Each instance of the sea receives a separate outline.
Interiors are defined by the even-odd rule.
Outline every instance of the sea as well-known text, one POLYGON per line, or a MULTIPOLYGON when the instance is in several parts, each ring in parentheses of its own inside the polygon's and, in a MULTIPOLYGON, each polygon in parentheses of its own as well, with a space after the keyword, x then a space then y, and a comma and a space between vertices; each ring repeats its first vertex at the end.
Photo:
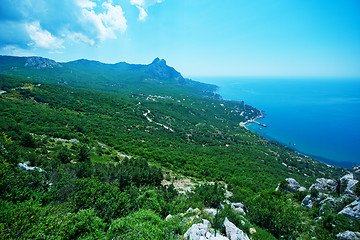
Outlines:
POLYGON ((246 103, 264 111, 265 117, 257 121, 267 125, 267 128, 254 123, 246 125, 248 129, 270 140, 276 141, 308 156, 330 165, 348 168, 360 165, 360 79, 338 78, 252 78, 206 77, 193 77, 194 80, 219 86, 218 92, 224 99, 233 100, 242 100, 246 103))

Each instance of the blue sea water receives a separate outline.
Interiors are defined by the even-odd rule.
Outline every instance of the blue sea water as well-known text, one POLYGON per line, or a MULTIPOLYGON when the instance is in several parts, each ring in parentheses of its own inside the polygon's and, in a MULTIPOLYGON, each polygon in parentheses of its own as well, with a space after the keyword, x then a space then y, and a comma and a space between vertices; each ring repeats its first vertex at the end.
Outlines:
POLYGON ((274 140, 325 163, 332 165, 350 168, 355 165, 360 165, 360 79, 324 79, 246 78, 212 78, 198 77, 193 80, 215 84, 220 87, 218 92, 224 99, 239 100, 244 100, 246 104, 250 104, 265 112, 265 118, 259 120, 259 122, 266 124, 266 128, 253 124, 247 126, 249 130, 254 131, 270 140, 274 140))

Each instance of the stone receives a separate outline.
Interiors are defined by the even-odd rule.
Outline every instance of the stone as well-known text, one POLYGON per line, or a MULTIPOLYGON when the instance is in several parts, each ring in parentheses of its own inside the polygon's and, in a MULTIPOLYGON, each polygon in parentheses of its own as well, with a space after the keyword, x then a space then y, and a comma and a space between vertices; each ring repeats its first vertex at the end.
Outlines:
POLYGON ((291 178, 287 178, 286 180, 288 184, 288 190, 291 192, 295 192, 301 187, 300 185, 295 179, 291 178))
POLYGON ((230 240, 250 240, 248 236, 241 230, 234 225, 233 223, 228 220, 228 218, 225 218, 224 225, 226 231, 226 235, 229 239, 230 240))
POLYGON ((354 193, 355 187, 359 180, 355 179, 355 175, 356 174, 352 173, 346 175, 341 178, 341 182, 342 186, 345 186, 346 184, 346 189, 344 190, 344 194, 348 195, 352 197, 356 196, 355 195, 354 193))
POLYGON ((167 221, 172 218, 172 215, 170 213, 165 219, 165 221, 167 221))
POLYGON ((302 201, 301 205, 307 208, 312 208, 314 200, 315 202, 316 200, 316 199, 310 195, 307 195, 302 201))
POLYGON ((336 235, 337 239, 340 240, 360 240, 360 234, 359 232, 345 231, 347 232, 340 233, 336 235))
POLYGON ((246 215, 245 208, 245 206, 241 203, 233 203, 231 204, 231 208, 232 208, 237 212, 242 213, 240 214, 246 215))
POLYGON ((207 220, 203 219, 203 223, 195 224, 190 227, 184 235, 184 238, 187 239, 189 238, 191 240, 200 240, 203 235, 205 238, 205 234, 209 231, 209 226, 210 222, 207 220))
POLYGON ((226 190, 225 194, 225 198, 229 198, 233 196, 233 193, 231 191, 227 190, 226 190))
POLYGON ((358 199, 348 205, 344 207, 345 208, 338 213, 339 214, 343 214, 348 217, 352 219, 356 219, 360 220, 360 199, 358 199))
POLYGON ((230 240, 226 237, 225 237, 218 233, 216 236, 212 235, 209 231, 210 227, 210 223, 208 220, 204 219, 203 218, 203 223, 197 224, 192 225, 184 235, 184 239, 195 240, 230 240))
POLYGON ((44 170, 38 167, 31 167, 29 166, 25 163, 19 163, 18 166, 18 168, 23 169, 27 172, 29 171, 33 171, 37 169, 38 169, 39 172, 43 172, 44 170))
POLYGON ((217 210, 213 208, 207 208, 202 211, 205 213, 210 214, 215 216, 217 214, 217 210))
MULTIPOLYGON (((282 189, 280 190, 286 193, 291 192, 301 191, 305 191, 307 190, 306 188, 301 186, 294 178, 287 178, 285 179, 287 183, 287 187, 286 189, 282 189)), ((280 182, 275 190, 275 191, 279 191, 280 189, 280 182)))
POLYGON ((357 169, 353 174, 353 179, 356 180, 360 180, 360 169, 357 169))
POLYGON ((218 234, 215 236, 211 235, 208 239, 209 240, 228 240, 230 239, 226 237, 221 235, 222 234, 218 234))
POLYGON ((321 201, 320 204, 322 205, 319 211, 320 216, 321 215, 324 215, 325 213, 325 215, 334 210, 336 206, 335 199, 332 197, 327 197, 327 198, 321 201))
POLYGON ((316 183, 312 184, 308 191, 310 191, 314 188, 319 191, 322 192, 335 192, 336 190, 337 183, 333 180, 332 179, 318 178, 317 180, 316 178, 316 183))

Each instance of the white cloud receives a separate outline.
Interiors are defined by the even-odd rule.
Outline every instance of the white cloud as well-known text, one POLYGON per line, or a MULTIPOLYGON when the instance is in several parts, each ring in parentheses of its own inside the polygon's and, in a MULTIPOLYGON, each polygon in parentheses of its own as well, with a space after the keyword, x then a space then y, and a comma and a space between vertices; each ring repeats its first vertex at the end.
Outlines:
POLYGON ((165 0, 130 0, 130 4, 135 5, 139 10, 139 21, 145 21, 148 15, 145 9, 149 7, 158 3, 160 3, 164 1, 165 0))
POLYGON ((139 10, 139 20, 141 21, 145 21, 148 15, 144 8, 140 7, 141 6, 136 6, 139 10))
POLYGON ((96 14, 94 10, 82 9, 82 16, 84 17, 83 21, 89 24, 95 28, 91 31, 96 34, 96 38, 100 40, 101 42, 109 38, 115 39, 116 37, 115 31, 122 33, 126 31, 127 27, 127 21, 124 15, 122 8, 118 5, 114 6, 108 2, 103 2, 102 7, 107 11, 103 13, 96 14))
POLYGON ((140 7, 145 7, 145 8, 156 4, 159 3, 163 2, 165 0, 130 0, 130 3, 133 5, 142 6, 140 7))
POLYGON ((148 14, 148 8, 164 0, 68 0, 1 0, 0 15, 0 48, 4 48, 7 46, 17 47, 21 49, 41 48, 48 49, 60 49, 70 42, 79 42, 91 45, 95 45, 100 44, 107 39, 114 39, 127 30, 127 21, 122 7, 118 3, 135 5, 139 11, 138 17, 139 21, 146 21, 148 14))
POLYGON ((95 41, 94 40, 89 38, 85 35, 81 33, 75 32, 77 33, 71 32, 70 32, 65 35, 68 39, 69 39, 76 42, 81 42, 91 45, 95 45, 95 41))
POLYGON ((145 1, 143 0, 132 0, 129 2, 133 5, 135 5, 144 6, 145 1))
POLYGON ((78 0, 77 3, 78 6, 82 8, 88 9, 92 9, 96 7, 96 3, 93 2, 89 0, 78 0))
POLYGON ((59 39, 51 34, 51 33, 47 31, 42 29, 39 22, 35 22, 29 23, 25 25, 26 31, 28 32, 29 36, 33 42, 29 43, 31 45, 35 45, 33 46, 48 49, 53 49, 64 48, 62 45, 64 41, 65 40, 59 39))

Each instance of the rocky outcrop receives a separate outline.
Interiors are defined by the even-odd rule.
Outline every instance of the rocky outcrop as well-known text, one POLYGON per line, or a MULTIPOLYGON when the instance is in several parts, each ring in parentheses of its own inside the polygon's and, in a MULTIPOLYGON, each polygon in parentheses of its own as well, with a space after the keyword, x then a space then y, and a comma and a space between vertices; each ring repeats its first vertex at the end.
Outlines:
POLYGON ((165 60, 163 59, 156 58, 151 64, 147 65, 146 64, 145 70, 144 68, 145 73, 151 74, 154 77, 160 79, 173 79, 179 81, 179 82, 184 81, 184 79, 180 73, 173 68, 167 65, 165 60))
POLYGON ((40 172, 44 172, 42 171, 44 170, 38 167, 31 167, 29 166, 25 163, 19 163, 18 166, 18 168, 23 169, 28 172, 28 171, 32 171, 37 170, 40 172))
POLYGON ((288 190, 291 192, 295 192, 301 187, 300 185, 295 179, 291 178, 287 178, 286 180, 288 184, 288 190))
POLYGON ((353 174, 353 179, 356 180, 360 180, 360 169, 357 169, 353 174))
POLYGON ((336 191, 337 183, 333 180, 332 179, 318 178, 317 180, 316 178, 316 183, 314 183, 309 189, 310 192, 314 188, 320 192, 334 192, 336 191))
POLYGON ((309 195, 306 196, 302 201, 301 205, 307 208, 312 208, 314 203, 318 201, 320 201, 320 196, 322 195, 316 196, 316 197, 309 194, 309 195))
POLYGON ((281 188, 281 186, 280 182, 276 189, 276 191, 278 191, 280 190, 286 193, 291 192, 301 191, 305 191, 307 190, 306 188, 301 186, 294 178, 286 178, 287 185, 284 189, 284 187, 281 188))
POLYGON ((344 186, 346 186, 346 189, 344 191, 345 194, 354 197, 355 195, 354 193, 355 187, 359 180, 357 179, 356 172, 348 174, 341 178, 341 184, 344 186))
POLYGON ((360 199, 358 199, 356 200, 350 204, 346 206, 343 210, 338 213, 339 214, 343 214, 348 217, 353 219, 357 219, 360 220, 360 199))
POLYGON ((214 215, 216 215, 218 211, 216 209, 212 208, 205 208, 203 211, 203 212, 208 214, 216 216, 214 215))
POLYGON ((360 240, 360 232, 359 232, 345 231, 347 232, 340 233, 336 235, 337 239, 340 240, 360 240))
POLYGON ((337 204, 336 203, 334 198, 332 197, 327 197, 327 198, 321 201, 320 203, 321 207, 319 211, 320 216, 321 215, 325 215, 334 210, 337 204))
POLYGON ((186 239, 193 240, 229 240, 228 238, 223 236, 220 234, 216 234, 216 236, 210 233, 209 231, 210 227, 210 223, 208 220, 204 219, 203 218, 203 223, 196 224, 192 225, 184 235, 185 240, 186 239))
POLYGON ((231 203, 231 208, 232 208, 237 212, 242 213, 240 214, 246 215, 245 208, 245 206, 241 203, 231 203))
POLYGON ((200 240, 200 237, 205 236, 205 235, 209 230, 210 226, 210 222, 208 220, 204 219, 203 218, 203 223, 195 224, 190 227, 184 235, 184 238, 187 239, 189 238, 191 240, 200 240))
POLYGON ((45 58, 34 56, 36 57, 29 57, 27 58, 24 66, 27 67, 33 67, 38 69, 47 68, 62 67, 62 65, 53 60, 45 58))
POLYGON ((228 218, 225 218, 224 225, 226 232, 226 236, 227 236, 229 240, 250 240, 248 236, 241 230, 234 225, 233 223, 228 220, 228 218))

